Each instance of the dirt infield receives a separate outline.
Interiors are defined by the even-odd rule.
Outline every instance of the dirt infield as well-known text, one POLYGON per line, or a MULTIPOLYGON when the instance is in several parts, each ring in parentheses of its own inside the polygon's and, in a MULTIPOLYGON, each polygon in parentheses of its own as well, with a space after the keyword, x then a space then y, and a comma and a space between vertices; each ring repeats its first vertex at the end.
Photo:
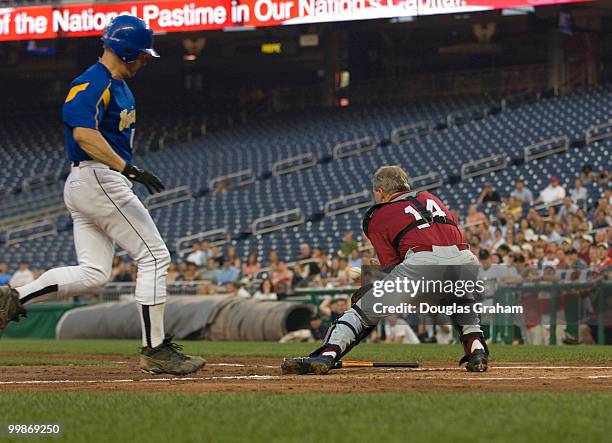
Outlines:
POLYGON ((205 369, 188 377, 153 376, 139 371, 137 357, 107 356, 103 355, 37 354, 28 353, 26 357, 54 361, 53 366, 2 366, 2 358, 22 358, 24 354, 0 353, 0 391, 18 391, 27 392, 40 391, 167 392, 196 393, 218 392, 329 393, 363 392, 370 393, 423 392, 591 392, 612 390, 612 364, 599 362, 531 362, 527 363, 494 361, 487 373, 471 374, 449 362, 445 364, 422 362, 419 369, 341 369, 324 376, 281 376, 279 366, 281 360, 268 358, 210 358, 205 369), (91 361, 91 365, 62 365, 61 360, 91 361))

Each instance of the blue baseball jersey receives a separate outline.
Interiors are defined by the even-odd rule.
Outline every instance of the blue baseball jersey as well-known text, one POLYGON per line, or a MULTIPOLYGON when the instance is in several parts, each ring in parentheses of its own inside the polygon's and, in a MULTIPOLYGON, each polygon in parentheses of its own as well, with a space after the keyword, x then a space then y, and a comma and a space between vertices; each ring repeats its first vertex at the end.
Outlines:
POLYGON ((127 85, 123 80, 114 79, 108 69, 102 63, 98 62, 89 68, 72 82, 63 107, 63 120, 65 128, 66 148, 68 159, 72 161, 93 160, 74 140, 72 132, 75 127, 89 128, 98 130, 117 154, 128 163, 132 161, 132 146, 136 119, 135 102, 134 97, 127 85))

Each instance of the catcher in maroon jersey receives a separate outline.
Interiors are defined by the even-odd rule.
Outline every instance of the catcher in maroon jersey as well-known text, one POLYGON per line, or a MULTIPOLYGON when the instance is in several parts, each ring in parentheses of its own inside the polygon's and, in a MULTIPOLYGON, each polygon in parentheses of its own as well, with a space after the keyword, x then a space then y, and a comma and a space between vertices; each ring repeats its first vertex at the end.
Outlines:
MULTIPOLYGON (((437 269, 444 269, 444 275, 448 275, 448 269, 478 269, 478 259, 470 251, 463 234, 458 228, 456 219, 439 199, 429 192, 411 192, 407 174, 398 166, 382 166, 373 176, 373 191, 376 204, 365 213, 362 230, 372 243, 381 265, 392 268, 383 279, 394 281, 400 278, 415 281, 436 275, 437 269), (432 275, 423 269, 435 269, 432 275)), ((370 333, 377 323, 390 314, 378 312, 372 308, 381 295, 375 295, 374 286, 370 284, 361 287, 353 296, 353 306, 339 319, 330 328, 323 345, 307 357, 285 358, 281 366, 283 374, 326 374, 338 360, 370 333)), ((479 322, 479 316, 468 308, 465 315, 451 315, 465 352, 460 364, 467 363, 466 370, 474 372, 487 371, 489 354, 479 322)), ((474 302, 472 298, 462 297, 461 304, 468 306, 474 302)))

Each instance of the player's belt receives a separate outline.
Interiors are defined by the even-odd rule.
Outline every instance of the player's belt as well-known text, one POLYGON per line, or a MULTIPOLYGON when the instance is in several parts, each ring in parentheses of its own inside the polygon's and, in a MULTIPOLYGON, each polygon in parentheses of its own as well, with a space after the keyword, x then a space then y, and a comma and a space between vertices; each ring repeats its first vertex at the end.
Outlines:
MULTIPOLYGON (((421 252, 433 252, 433 250, 434 246, 427 245, 424 245, 420 246, 416 246, 408 249, 414 253, 421 252)), ((444 247, 448 247, 453 246, 457 247, 459 251, 465 250, 470 248, 467 244, 460 244, 458 245, 453 245, 441 246, 444 247)))
POLYGON ((73 161, 72 163, 73 167, 79 167, 80 163, 79 161, 73 161))

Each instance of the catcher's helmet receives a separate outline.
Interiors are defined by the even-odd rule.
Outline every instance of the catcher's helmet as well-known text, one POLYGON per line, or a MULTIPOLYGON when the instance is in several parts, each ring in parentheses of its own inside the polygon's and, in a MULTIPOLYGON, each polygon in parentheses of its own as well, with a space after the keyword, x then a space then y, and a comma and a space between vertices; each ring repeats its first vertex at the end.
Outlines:
POLYGON ((109 49, 123 61, 127 63, 133 62, 137 60, 141 51, 154 57, 159 57, 158 53, 152 48, 153 35, 153 31, 147 27, 144 21, 136 16, 126 15, 119 15, 110 21, 105 30, 101 40, 109 49))

